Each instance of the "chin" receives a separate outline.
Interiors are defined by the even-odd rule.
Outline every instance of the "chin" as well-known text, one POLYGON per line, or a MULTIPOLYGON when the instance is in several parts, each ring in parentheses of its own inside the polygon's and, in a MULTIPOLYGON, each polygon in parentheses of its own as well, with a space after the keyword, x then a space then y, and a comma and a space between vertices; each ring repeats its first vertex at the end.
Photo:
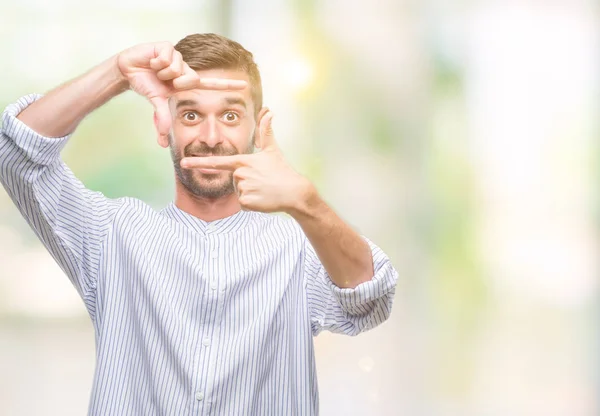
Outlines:
POLYGON ((202 187, 209 188, 218 188, 223 186, 231 180, 222 173, 211 174, 205 173, 200 173, 194 178, 196 183, 202 187))
POLYGON ((227 175, 228 172, 205 174, 197 171, 195 172, 179 172, 179 183, 186 189, 188 193, 202 199, 219 199, 225 197, 234 193, 233 179, 231 174, 227 175))
POLYGON ((207 175, 201 179, 194 181, 192 189, 188 188, 195 196, 212 199, 218 199, 230 195, 234 192, 233 186, 228 179, 225 178, 220 180, 217 177, 221 175, 207 175))

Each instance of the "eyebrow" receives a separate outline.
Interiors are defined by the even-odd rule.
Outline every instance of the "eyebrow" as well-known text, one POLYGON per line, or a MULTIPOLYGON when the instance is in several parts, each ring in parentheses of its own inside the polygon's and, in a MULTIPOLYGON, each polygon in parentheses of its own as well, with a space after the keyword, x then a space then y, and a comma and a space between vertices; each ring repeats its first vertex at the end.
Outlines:
POLYGON ((188 99, 186 99, 179 101, 176 105, 176 110, 180 109, 182 107, 192 106, 192 107, 197 105, 198 104, 197 101, 188 99))
POLYGON ((246 104, 245 100, 239 97, 226 97, 224 101, 229 105, 239 105, 246 109, 246 104))
MULTIPOLYGON (((228 105, 239 105, 246 109, 247 107, 245 100, 239 97, 226 97, 223 101, 228 105)), ((176 105, 176 110, 177 110, 183 107, 194 107, 199 105, 198 101, 190 99, 185 99, 180 101, 176 105)))

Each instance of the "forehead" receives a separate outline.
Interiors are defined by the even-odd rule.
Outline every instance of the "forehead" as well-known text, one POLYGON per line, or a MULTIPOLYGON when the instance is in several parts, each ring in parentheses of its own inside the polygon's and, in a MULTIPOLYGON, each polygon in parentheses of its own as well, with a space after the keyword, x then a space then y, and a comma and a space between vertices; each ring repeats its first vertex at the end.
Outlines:
POLYGON ((196 71, 201 78, 216 78, 240 80, 246 81, 248 85, 242 90, 221 90, 199 89, 193 89, 177 92, 173 94, 170 102, 172 106, 176 106, 178 102, 185 100, 194 100, 206 105, 215 104, 219 104, 231 99, 241 99, 246 103, 247 111, 252 112, 254 109, 251 92, 250 80, 246 72, 237 70, 223 69, 211 69, 207 70, 196 71))

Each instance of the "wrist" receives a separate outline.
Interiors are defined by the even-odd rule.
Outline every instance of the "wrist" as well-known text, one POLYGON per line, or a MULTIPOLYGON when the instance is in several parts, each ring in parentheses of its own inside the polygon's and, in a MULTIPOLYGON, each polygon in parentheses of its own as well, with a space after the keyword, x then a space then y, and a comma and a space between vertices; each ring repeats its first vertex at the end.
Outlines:
POLYGON ((323 202, 318 193, 315 187, 311 182, 304 178, 304 180, 290 206, 287 213, 297 220, 317 217, 323 202))
POLYGON ((112 82, 117 90, 121 92, 125 91, 125 90, 129 89, 129 81, 122 71, 120 67, 119 58, 120 60, 120 54, 114 56, 109 60, 110 66, 110 74, 112 82))

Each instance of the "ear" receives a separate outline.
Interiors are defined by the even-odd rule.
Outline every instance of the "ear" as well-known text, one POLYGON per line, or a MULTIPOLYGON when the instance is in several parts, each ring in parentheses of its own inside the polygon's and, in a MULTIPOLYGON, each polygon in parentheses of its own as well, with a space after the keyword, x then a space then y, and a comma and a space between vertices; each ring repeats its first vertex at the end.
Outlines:
POLYGON ((262 148, 263 144, 262 142, 261 144, 260 129, 260 123, 265 114, 269 111, 269 107, 262 107, 258 114, 255 127, 254 134, 254 138, 255 146, 258 148, 262 148))
POLYGON ((158 134, 157 141, 160 146, 164 148, 170 147, 169 146, 169 144, 168 135, 163 135, 159 133, 158 132, 159 131, 158 126, 158 117, 156 111, 155 111, 153 115, 153 119, 155 127, 155 128, 158 134))

